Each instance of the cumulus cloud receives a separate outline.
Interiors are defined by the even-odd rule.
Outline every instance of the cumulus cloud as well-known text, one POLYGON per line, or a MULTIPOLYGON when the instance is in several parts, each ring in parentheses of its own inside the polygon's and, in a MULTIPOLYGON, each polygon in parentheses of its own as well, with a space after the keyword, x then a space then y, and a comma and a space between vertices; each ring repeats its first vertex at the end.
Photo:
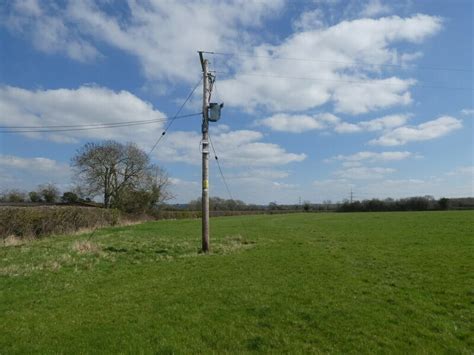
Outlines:
POLYGON ((67 171, 69 170, 64 165, 60 164, 56 161, 51 159, 42 157, 26 158, 9 155, 0 155, 0 167, 8 169, 13 169, 28 170, 35 174, 40 173, 49 173, 56 174, 60 172, 67 171))
MULTIPOLYGON (((322 27, 321 11, 317 9, 301 13, 294 23, 295 32, 277 44, 266 43, 260 31, 265 20, 281 13, 285 5, 284 0, 228 1, 209 0, 204 2, 184 1, 127 2, 126 12, 106 12, 107 2, 69 1, 66 6, 31 0, 16 0, 7 12, 5 24, 12 31, 29 37, 37 48, 46 52, 61 52, 76 60, 88 61, 100 56, 96 47, 103 43, 129 53, 137 58, 145 78, 160 84, 146 86, 163 88, 163 84, 182 80, 188 83, 196 79, 196 72, 188 69, 196 66, 196 49, 213 50, 217 52, 232 52, 236 49, 257 56, 229 57, 218 60, 222 70, 230 74, 220 82, 220 93, 227 104, 251 110, 262 106, 271 111, 301 111, 317 107, 327 103, 333 103, 337 112, 359 114, 394 106, 411 104, 412 100, 409 90, 415 81, 394 76, 381 77, 382 67, 374 64, 403 64, 406 60, 415 58, 421 53, 408 53, 396 47, 402 42, 417 44, 440 31, 443 21, 437 17, 419 14, 405 18, 395 16, 373 19, 369 18, 346 20, 329 27, 322 27), (275 58, 301 58, 296 61, 275 60, 275 58)), ((387 7, 374 0, 369 2, 365 11, 370 15, 386 13, 387 7)))
MULTIPOLYGON (((264 137, 261 132, 249 130, 235 130, 237 131, 219 132, 212 134, 212 141, 219 155, 219 160, 223 165, 233 167, 240 166, 267 167, 283 165, 294 162, 301 162, 306 158, 306 154, 300 154, 290 153, 277 144, 264 142, 259 141, 264 137)), ((157 158, 163 161, 180 162, 197 165, 201 163, 199 147, 200 147, 201 136, 195 132, 171 132, 167 137, 165 142, 156 154, 157 158)))
POLYGON ((365 5, 361 12, 360 11, 360 16, 365 17, 375 17, 380 15, 384 15, 388 14, 392 11, 391 7, 385 4, 380 0, 369 0, 365 5))
POLYGON ((329 113, 322 114, 319 114, 314 116, 304 115, 277 114, 267 118, 257 121, 257 123, 268 127, 275 131, 289 132, 294 133, 300 133, 311 130, 318 130, 325 129, 338 122, 339 122, 339 118, 329 113))
POLYGON ((375 167, 355 166, 356 167, 351 167, 339 170, 334 172, 335 176, 341 179, 369 180, 376 179, 382 179, 387 175, 395 172, 396 170, 392 168, 379 167, 375 167))
POLYGON ((458 119, 448 116, 443 116, 434 120, 425 122, 415 126, 407 126, 399 127, 384 133, 378 138, 369 142, 374 145, 391 146, 403 145, 410 142, 424 141, 435 139, 446 135, 458 129, 462 128, 462 121, 458 119))
POLYGON ((129 53, 137 58, 146 77, 150 79, 194 80, 195 72, 188 69, 197 65, 196 50, 212 48, 223 51, 250 43, 249 31, 259 27, 265 17, 270 17, 282 8, 284 0, 234 1, 224 1, 213 0, 196 2, 191 0, 175 1, 131 1, 125 2, 124 12, 111 12, 107 1, 68 1, 66 6, 52 2, 44 2, 15 0, 16 6, 12 6, 7 16, 7 26, 12 32, 26 34, 38 48, 46 52, 62 52, 75 60, 92 59, 97 55, 97 51, 91 43, 104 43, 129 53), (24 12, 24 8, 36 9, 24 12))
MULTIPOLYGON (((91 86, 83 86, 77 89, 29 90, 8 86, 0 87, 0 123, 6 127, 19 126, 84 125, 130 121, 153 120, 165 120, 165 114, 153 108, 151 104, 142 100, 128 91, 113 91, 107 88, 91 86)), ((122 127, 121 128, 81 130, 69 132, 43 133, 21 133, 28 136, 62 142, 77 142, 82 139, 105 139, 130 140, 130 127, 122 127)), ((133 126, 135 137, 141 137, 142 143, 151 143, 155 137, 156 131, 162 127, 163 123, 159 121, 151 125, 133 126)))
POLYGON ((260 120, 256 120, 256 124, 268 127, 274 131, 294 133, 300 133, 313 130, 333 130, 338 133, 348 133, 367 132, 382 131, 404 125, 412 115, 410 114, 394 114, 381 117, 370 120, 351 123, 343 121, 338 117, 330 113, 321 113, 312 115, 279 113, 260 120))
POLYGON ((46 53, 61 53, 66 55, 75 60, 82 62, 88 62, 100 57, 99 51, 88 41, 75 31, 70 29, 71 25, 64 16, 57 14, 57 5, 47 2, 40 2, 36 0, 14 0, 10 7, 10 12, 6 15, 2 22, 10 31, 30 39, 35 48, 46 53))
POLYGON ((244 107, 249 109, 262 107, 271 111, 304 111, 332 102, 337 112, 360 114, 393 106, 410 104, 412 100, 409 90, 416 81, 412 79, 402 79, 392 75, 385 78, 374 78, 372 74, 384 72, 382 67, 371 63, 390 64, 401 64, 401 57, 406 54, 398 51, 395 45, 401 42, 419 43, 438 32, 442 26, 442 20, 436 17, 419 14, 405 19, 395 16, 376 19, 359 19, 351 21, 342 21, 334 26, 298 32, 276 45, 264 44, 255 47, 251 56, 238 57, 233 73, 228 79, 220 81, 220 91, 230 105, 244 107))
POLYGON ((361 121, 356 123, 340 122, 336 124, 334 130, 339 133, 354 133, 366 131, 370 132, 377 131, 381 131, 401 126, 405 124, 412 115, 408 114, 396 114, 385 116, 371 120, 365 121, 361 121))
POLYGON ((463 115, 468 116, 473 116, 474 114, 474 109, 462 109, 461 112, 463 115))
POLYGON ((416 82, 413 80, 405 80, 394 77, 384 79, 374 79, 369 81, 363 85, 345 85, 337 87, 334 92, 333 99, 335 103, 335 108, 337 112, 342 112, 354 114, 361 114, 380 109, 400 105, 407 105, 411 103, 412 99, 410 93, 407 91, 411 85, 416 82))
MULTIPOLYGON (((33 91, 7 86, 0 88, 0 123, 6 127, 20 126, 72 125, 145 120, 159 120, 151 125, 133 125, 133 140, 146 150, 150 149, 165 122, 159 121, 166 116, 147 102, 126 91, 116 92, 105 88, 84 86, 77 89, 39 90, 33 91)), ((281 165, 304 160, 307 155, 290 153, 277 144, 262 142, 263 136, 261 132, 250 130, 231 131, 227 125, 217 125, 212 131, 215 135, 213 140, 215 145, 222 148, 219 152, 226 164, 246 166, 266 166, 281 165)), ((161 161, 183 162, 193 164, 200 164, 200 144, 201 136, 196 132, 176 131, 165 135, 166 144, 161 144, 159 149, 154 152, 161 161)), ((25 135, 62 142, 78 142, 85 139, 93 139, 98 140, 113 139, 124 142, 132 140, 129 127, 113 127, 115 128, 83 130, 68 132, 46 133, 20 133, 25 135)))
POLYGON ((51 182, 63 186, 69 182, 71 176, 71 172, 68 165, 49 158, 41 157, 22 157, 11 155, 0 155, 0 185, 3 188, 22 188, 29 189, 33 188, 39 183, 51 182))
POLYGON ((384 130, 392 128, 401 126, 405 124, 412 115, 406 114, 395 114, 393 115, 389 115, 379 118, 368 121, 363 121, 357 124, 368 131, 373 131, 384 130))
POLYGON ((303 12, 293 23, 293 29, 297 31, 305 31, 320 28, 325 26, 324 17, 324 12, 320 9, 314 9, 314 10, 303 12))

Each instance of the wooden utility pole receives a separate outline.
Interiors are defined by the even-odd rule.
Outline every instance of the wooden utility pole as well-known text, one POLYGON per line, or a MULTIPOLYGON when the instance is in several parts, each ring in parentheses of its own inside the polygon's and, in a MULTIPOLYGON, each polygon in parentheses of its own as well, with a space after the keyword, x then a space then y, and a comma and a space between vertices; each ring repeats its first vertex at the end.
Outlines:
POLYGON ((203 75, 203 98, 202 111, 203 115, 202 126, 202 252, 209 253, 209 170, 209 139, 208 135, 209 121, 209 111, 210 89, 208 66, 208 60, 203 58, 203 53, 199 52, 203 75))

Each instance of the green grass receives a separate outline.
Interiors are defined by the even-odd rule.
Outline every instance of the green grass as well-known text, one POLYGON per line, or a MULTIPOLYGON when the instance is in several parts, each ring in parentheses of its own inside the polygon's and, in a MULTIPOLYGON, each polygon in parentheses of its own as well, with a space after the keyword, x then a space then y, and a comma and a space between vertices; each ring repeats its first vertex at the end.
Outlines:
POLYGON ((303 214, 215 218, 211 220, 213 254, 199 255, 200 220, 163 221, 97 231, 90 239, 94 244, 82 252, 75 243, 86 240, 90 235, 53 237, 20 245, 0 247, 0 353, 134 353, 287 352, 296 353, 307 352, 474 353, 474 212, 457 212, 328 214, 303 214))

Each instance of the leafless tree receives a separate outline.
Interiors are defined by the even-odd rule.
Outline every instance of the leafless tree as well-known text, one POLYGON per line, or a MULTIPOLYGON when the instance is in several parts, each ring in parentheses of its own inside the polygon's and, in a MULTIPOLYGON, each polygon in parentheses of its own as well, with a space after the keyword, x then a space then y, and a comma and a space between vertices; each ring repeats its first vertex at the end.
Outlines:
POLYGON ((159 167, 150 164, 149 158, 145 152, 132 143, 122 144, 115 141, 105 141, 100 143, 88 143, 83 146, 72 159, 71 164, 75 172, 76 181, 82 189, 92 196, 102 195, 105 208, 109 208, 115 203, 126 200, 125 196, 135 192, 147 192, 155 185, 160 195, 156 198, 157 202, 165 200, 168 193, 169 178, 159 167))

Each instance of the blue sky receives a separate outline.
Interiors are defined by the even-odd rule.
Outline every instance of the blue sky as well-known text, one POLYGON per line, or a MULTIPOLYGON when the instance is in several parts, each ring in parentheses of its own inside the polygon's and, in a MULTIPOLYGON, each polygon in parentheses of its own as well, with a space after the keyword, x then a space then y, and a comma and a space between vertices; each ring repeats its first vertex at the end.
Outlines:
MULTIPOLYGON (((233 196, 251 203, 296 203, 300 199, 315 202, 348 198, 351 190, 359 199, 427 195, 452 197, 474 195, 473 132, 473 6, 471 1, 445 1, 319 0, 191 1, 149 0, 137 1, 89 0, 59 1, 14 0, 0 4, 0 121, 1 127, 85 124, 153 119, 172 116, 201 77, 198 50, 218 52, 207 56, 217 76, 214 100, 226 102, 220 124, 212 124, 211 135, 233 196)), ((133 141, 147 152, 162 132, 165 122, 149 125, 99 130, 47 133, 0 133, 0 188, 33 189, 38 183, 53 182, 66 191, 72 187, 69 159, 85 142, 113 139, 123 142, 133 141)), ((175 121, 152 155, 152 159, 167 170, 172 179, 175 202, 185 202, 200 196, 200 117, 192 117, 175 121)), ((211 195, 228 198, 226 190, 211 159, 211 195)), ((200 112, 201 91, 199 88, 182 113, 200 112)))

